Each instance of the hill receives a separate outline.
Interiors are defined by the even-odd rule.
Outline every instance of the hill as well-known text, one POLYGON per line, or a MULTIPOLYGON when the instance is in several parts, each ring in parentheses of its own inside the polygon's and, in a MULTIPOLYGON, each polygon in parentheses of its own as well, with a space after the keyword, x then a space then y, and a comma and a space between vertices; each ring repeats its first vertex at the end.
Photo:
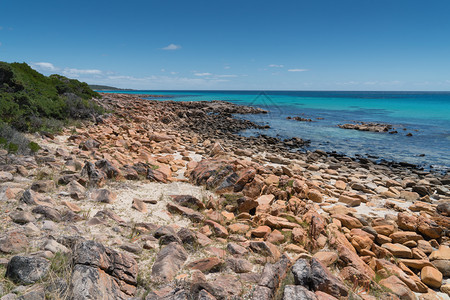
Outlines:
POLYGON ((89 84, 89 87, 93 90, 101 91, 105 90, 109 91, 124 90, 132 90, 130 89, 123 89, 115 87, 108 86, 104 85, 97 85, 89 84))
POLYGON ((85 119, 90 117, 94 114, 100 113, 102 109, 90 99, 100 97, 100 95, 92 90, 87 84, 76 80, 57 75, 46 76, 34 70, 25 63, 12 63, 0 62, 0 123, 7 124, 17 130, 24 132, 32 132, 42 130, 56 130, 70 119, 85 119))

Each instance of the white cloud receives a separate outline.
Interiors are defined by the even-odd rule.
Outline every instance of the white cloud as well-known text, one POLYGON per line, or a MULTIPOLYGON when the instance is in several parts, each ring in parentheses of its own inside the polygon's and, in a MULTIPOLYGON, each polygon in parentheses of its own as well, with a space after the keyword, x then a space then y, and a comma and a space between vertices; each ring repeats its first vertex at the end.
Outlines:
POLYGON ((214 78, 194 78, 175 76, 168 76, 164 75, 162 76, 154 75, 143 77, 138 77, 122 75, 116 75, 114 76, 106 76, 95 79, 95 81, 90 80, 90 83, 110 85, 121 87, 141 89, 172 89, 195 88, 212 88, 223 82, 227 82, 229 80, 214 78))
POLYGON ((303 72, 308 71, 308 69, 288 69, 289 72, 303 72))
POLYGON ((285 66, 281 64, 280 65, 278 64, 271 64, 269 65, 268 66, 268 67, 275 68, 282 68, 285 66))
POLYGON ((182 46, 178 45, 171 43, 173 44, 170 44, 167 46, 161 49, 166 50, 177 50, 182 48, 180 47, 182 46))
POLYGON ((225 66, 224 69, 230 69, 232 67, 228 66, 225 66))
POLYGON ((34 68, 39 71, 45 73, 56 73, 85 82, 92 84, 103 84, 122 88, 145 89, 210 89, 223 87, 222 83, 228 82, 230 78, 244 75, 223 74, 217 75, 208 72, 202 73, 198 71, 194 71, 190 77, 179 76, 177 72, 171 71, 164 69, 166 75, 151 75, 139 77, 132 76, 125 74, 120 74, 110 71, 95 69, 82 69, 67 67, 59 67, 47 62, 29 63, 34 68))
POLYGON ((226 74, 222 75, 214 75, 215 77, 222 78, 231 78, 238 77, 238 75, 230 74, 226 74))
POLYGON ((77 77, 77 78, 81 75, 102 75, 103 72, 101 70, 93 69, 81 69, 69 68, 65 68, 62 72, 63 75, 69 77, 77 77))
MULTIPOLYGON (((45 73, 57 73, 63 75, 67 77, 72 77, 78 78, 81 76, 97 76, 95 77, 101 76, 106 74, 103 71, 96 69, 83 69, 71 68, 65 67, 67 68, 61 68, 56 66, 51 63, 47 62, 37 62, 35 63, 30 63, 31 67, 38 71, 45 73)), ((107 74, 111 74, 111 72, 105 72, 107 74)))
POLYGON ((46 62, 39 62, 35 63, 31 63, 31 67, 39 71, 54 71, 58 70, 52 63, 46 62))
POLYGON ((197 73, 193 74, 196 76, 202 76, 200 77, 205 76, 210 76, 214 74, 211 73, 206 72, 202 73, 197 73))
POLYGON ((361 84, 359 82, 355 81, 348 81, 346 82, 341 83, 344 85, 354 85, 361 84))

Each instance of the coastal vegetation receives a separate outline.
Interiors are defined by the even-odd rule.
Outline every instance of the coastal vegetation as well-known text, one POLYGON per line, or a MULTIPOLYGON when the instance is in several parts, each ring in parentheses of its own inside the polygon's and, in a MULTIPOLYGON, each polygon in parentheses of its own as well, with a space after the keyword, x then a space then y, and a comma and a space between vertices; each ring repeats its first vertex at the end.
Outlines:
POLYGON ((99 94, 95 92, 85 83, 59 75, 45 76, 34 70, 30 66, 25 63, 10 63, 0 62, 0 121, 9 124, 14 128, 23 132, 32 132, 44 129, 48 126, 55 120, 63 123, 69 119, 84 119, 89 118, 92 114, 101 113, 103 110, 90 99, 95 98, 100 98, 99 94))
POLYGON ((40 131, 53 132, 58 131, 72 120, 81 119, 88 119, 94 115, 102 113, 103 109, 94 102, 91 98, 100 98, 99 94, 93 90, 85 83, 59 75, 46 76, 36 71, 25 63, 12 63, 0 62, 0 146, 12 152, 22 152, 26 149, 36 149, 35 145, 30 148, 30 143, 18 132, 35 132, 40 131))
POLYGON ((108 91, 125 90, 131 90, 129 89, 123 89, 115 87, 103 85, 89 85, 89 87, 93 90, 104 91, 108 91))

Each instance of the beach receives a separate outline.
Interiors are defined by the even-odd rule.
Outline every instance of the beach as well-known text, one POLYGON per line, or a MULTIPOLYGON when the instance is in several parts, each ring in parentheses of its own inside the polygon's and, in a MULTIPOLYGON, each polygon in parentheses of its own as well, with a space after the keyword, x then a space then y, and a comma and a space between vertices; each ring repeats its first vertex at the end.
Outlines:
MULTIPOLYGON (((36 297, 50 293, 66 299, 196 299, 448 299, 450 292, 450 176, 444 172, 407 162, 372 159, 365 155, 346 155, 325 147, 311 147, 311 140, 302 135, 289 136, 265 134, 275 125, 259 122, 273 113, 264 106, 244 105, 222 101, 175 101, 153 96, 102 92, 102 98, 94 100, 108 112, 53 136, 37 135, 29 136, 43 147, 36 155, 22 157, 0 152, 0 199, 1 210, 0 263, 15 284, 1 286, 10 293, 23 284, 22 294, 36 297), (51 266, 59 262, 67 266, 57 271, 51 266), (23 272, 24 264, 32 265, 32 272, 23 272), (44 274, 33 279, 27 274, 44 274)), ((335 129, 351 132, 370 131, 392 137, 382 124, 375 126, 354 122, 359 128, 335 129)), ((306 125, 310 121, 289 119, 282 113, 283 122, 306 125)))

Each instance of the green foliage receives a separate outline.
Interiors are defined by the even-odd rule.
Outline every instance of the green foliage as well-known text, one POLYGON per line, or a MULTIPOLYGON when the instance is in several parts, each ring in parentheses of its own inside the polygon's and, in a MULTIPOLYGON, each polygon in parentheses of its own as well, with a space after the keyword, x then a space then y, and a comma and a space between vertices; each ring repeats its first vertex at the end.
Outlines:
POLYGON ((9 153, 28 154, 31 152, 36 152, 41 148, 38 144, 34 142, 30 142, 24 135, 13 128, 7 124, 0 122, 0 148, 6 149, 9 153))
POLYGON ((30 142, 29 145, 30 150, 34 153, 40 150, 41 148, 38 144, 34 142, 30 142))
POLYGON ((56 128, 61 127, 64 121, 68 119, 85 119, 94 114, 98 114, 103 112, 101 108, 90 99, 95 98, 100 98, 99 94, 91 90, 87 84, 58 75, 45 76, 34 70, 25 63, 10 63, 0 62, 0 120, 10 125, 20 131, 35 131, 42 130, 48 124, 56 125, 56 128), (55 123, 52 120, 60 121, 55 123))

